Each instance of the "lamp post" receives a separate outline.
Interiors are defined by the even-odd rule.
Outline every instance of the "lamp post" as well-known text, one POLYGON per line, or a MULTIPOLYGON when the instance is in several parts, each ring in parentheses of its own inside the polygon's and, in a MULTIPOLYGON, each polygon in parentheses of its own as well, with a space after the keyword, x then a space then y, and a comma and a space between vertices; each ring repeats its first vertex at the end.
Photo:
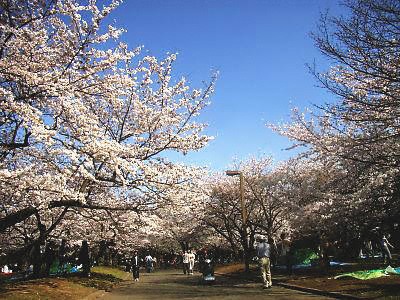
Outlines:
POLYGON ((235 176, 239 175, 240 179, 240 195, 241 209, 241 213, 242 217, 243 225, 245 225, 247 220, 246 219, 246 210, 244 200, 244 184, 243 173, 240 171, 235 171, 229 170, 225 172, 227 176, 235 176))
POLYGON ((240 180, 240 197, 241 207, 242 225, 242 229, 244 236, 244 249, 245 271, 249 271, 249 262, 247 252, 249 247, 248 243, 247 228, 247 217, 245 204, 244 199, 244 179, 243 174, 241 171, 233 170, 227 170, 226 173, 227 176, 239 176, 240 180))

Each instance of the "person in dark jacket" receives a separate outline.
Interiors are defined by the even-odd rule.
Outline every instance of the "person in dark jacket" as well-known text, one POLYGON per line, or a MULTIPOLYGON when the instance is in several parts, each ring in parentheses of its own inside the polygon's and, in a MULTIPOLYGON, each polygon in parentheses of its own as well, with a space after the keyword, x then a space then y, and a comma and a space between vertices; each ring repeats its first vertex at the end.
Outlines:
POLYGON ((131 259, 131 268, 134 282, 135 281, 139 281, 139 275, 140 261, 139 256, 137 251, 134 251, 133 255, 131 259))

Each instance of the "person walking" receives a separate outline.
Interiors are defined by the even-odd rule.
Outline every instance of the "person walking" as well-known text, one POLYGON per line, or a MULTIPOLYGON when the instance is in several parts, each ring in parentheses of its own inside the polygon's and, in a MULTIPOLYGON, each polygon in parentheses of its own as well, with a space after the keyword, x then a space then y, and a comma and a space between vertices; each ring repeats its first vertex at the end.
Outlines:
POLYGON ((184 275, 189 274, 189 259, 188 252, 185 250, 182 256, 183 270, 184 275))
POLYGON ((195 262, 195 254, 190 250, 188 250, 188 254, 189 266, 189 274, 192 275, 193 275, 193 271, 195 262))
POLYGON ((153 266, 153 270, 154 272, 157 268, 158 267, 157 263, 157 259, 154 255, 152 264, 153 266))
POLYGON ((263 282, 263 288, 270 288, 272 287, 272 283, 270 267, 270 261, 271 247, 272 239, 267 242, 265 236, 260 235, 258 238, 259 243, 257 244, 256 249, 260 271, 263 282))
POLYGON ((286 271, 288 275, 292 275, 292 267, 293 261, 294 249, 292 245, 292 243, 289 237, 286 233, 282 233, 281 236, 280 250, 280 254, 283 258, 286 266, 286 271))
POLYGON ((146 269, 147 273, 151 273, 153 269, 153 259, 149 252, 148 254, 145 258, 146 265, 146 269))
POLYGON ((139 281, 139 276, 140 260, 137 251, 134 251, 131 261, 131 268, 134 282, 135 281, 139 281))
POLYGON ((390 244, 390 243, 387 239, 385 235, 383 235, 381 241, 381 245, 383 261, 384 264, 388 263, 390 266, 392 258, 392 256, 389 247, 394 248, 394 246, 390 244), (387 262, 386 260, 387 257, 387 262))

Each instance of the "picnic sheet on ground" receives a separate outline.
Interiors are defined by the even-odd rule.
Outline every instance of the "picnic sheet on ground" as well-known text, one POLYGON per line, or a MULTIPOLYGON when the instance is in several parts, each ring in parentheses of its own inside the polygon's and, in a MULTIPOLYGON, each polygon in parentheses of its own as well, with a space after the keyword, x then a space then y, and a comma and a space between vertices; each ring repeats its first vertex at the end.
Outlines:
POLYGON ((294 265, 311 265, 312 261, 318 259, 318 257, 317 253, 313 250, 309 248, 303 248, 301 249, 296 249, 291 259, 292 261, 290 262, 294 265))
POLYGON ((366 280, 385 276, 394 275, 400 275, 400 267, 396 268, 394 268, 390 266, 386 267, 388 268, 383 269, 379 269, 363 271, 359 271, 347 273, 342 274, 334 277, 334 279, 342 278, 347 277, 351 277, 362 280, 366 280))

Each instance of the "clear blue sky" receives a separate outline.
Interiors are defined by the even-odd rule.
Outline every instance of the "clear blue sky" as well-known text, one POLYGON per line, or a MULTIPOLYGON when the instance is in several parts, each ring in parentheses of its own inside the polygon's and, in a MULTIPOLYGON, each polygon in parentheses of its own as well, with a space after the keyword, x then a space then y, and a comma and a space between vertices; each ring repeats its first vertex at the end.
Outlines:
POLYGON ((168 52, 179 52, 175 75, 185 75, 194 86, 201 86, 201 81, 209 79, 213 70, 218 70, 220 74, 212 102, 199 119, 209 124, 207 133, 216 137, 208 147, 198 152, 184 156, 171 156, 175 160, 182 160, 190 164, 209 166, 212 170, 225 170, 234 158, 245 159, 251 155, 270 154, 278 161, 289 158, 294 153, 282 150, 291 144, 284 138, 279 136, 264 125, 268 122, 279 122, 289 120, 291 107, 305 108, 314 103, 320 103, 331 100, 332 96, 316 86, 316 81, 309 73, 305 65, 314 61, 323 68, 327 66, 327 62, 316 49, 309 34, 315 28, 321 12, 328 10, 333 14, 339 13, 342 9, 336 0, 158 0, 126 0, 111 16, 119 26, 126 28, 128 32, 122 37, 132 48, 142 44, 150 54, 161 57, 168 52))

